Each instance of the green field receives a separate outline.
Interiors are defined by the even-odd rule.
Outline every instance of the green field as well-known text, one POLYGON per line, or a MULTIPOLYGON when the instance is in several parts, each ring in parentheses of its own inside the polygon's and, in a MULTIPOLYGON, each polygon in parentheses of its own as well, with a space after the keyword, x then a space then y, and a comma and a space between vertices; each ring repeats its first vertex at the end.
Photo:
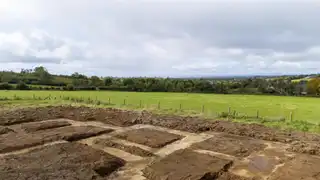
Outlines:
POLYGON ((97 99, 106 102, 110 100, 113 106, 120 107, 125 103, 128 108, 140 108, 140 101, 143 108, 157 110, 160 102, 160 111, 174 111, 180 109, 180 103, 182 109, 186 112, 201 113, 204 105, 204 114, 210 116, 219 113, 229 111, 229 106, 232 112, 234 111, 246 114, 249 116, 256 116, 258 110, 259 112, 259 116, 272 118, 281 117, 289 118, 291 111, 293 114, 293 119, 306 121, 314 123, 320 123, 319 115, 320 109, 319 103, 320 99, 315 98, 299 97, 267 96, 249 95, 228 95, 206 94, 171 93, 149 93, 127 92, 94 91, 13 91, 0 91, 0 97, 7 97, 11 98, 15 96, 24 98, 28 97, 31 98, 35 96, 39 97, 56 96, 58 100, 60 97, 74 97, 88 99, 86 98, 97 99))
POLYGON ((231 95, 209 94, 168 93, 157 93, 125 92, 103 91, 0 91, 0 105, 3 107, 20 106, 64 104, 99 106, 132 109, 144 109, 159 113, 186 115, 193 115, 211 118, 221 118, 221 113, 224 112, 236 113, 237 115, 234 121, 239 121, 249 123, 261 123, 270 126, 274 126, 282 128, 298 129, 300 130, 307 126, 309 130, 313 131, 320 132, 320 120, 319 116, 320 108, 319 104, 320 99, 316 98, 304 97, 268 96, 250 95, 231 95), (80 103, 73 101, 75 98, 84 100, 80 103), (100 101, 98 105, 94 102, 100 101), (46 99, 51 95, 51 99, 46 99), (90 103, 85 103, 89 100, 90 103), (259 118, 256 118, 258 114, 259 118))

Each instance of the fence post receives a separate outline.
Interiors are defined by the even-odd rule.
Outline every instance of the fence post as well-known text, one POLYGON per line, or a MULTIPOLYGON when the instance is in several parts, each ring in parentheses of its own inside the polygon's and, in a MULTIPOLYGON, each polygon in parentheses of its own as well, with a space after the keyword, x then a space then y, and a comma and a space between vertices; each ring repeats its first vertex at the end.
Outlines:
POLYGON ((290 121, 293 121, 293 112, 290 112, 290 121))
POLYGON ((204 111, 205 105, 202 105, 202 109, 201 112, 204 113, 204 111))
POLYGON ((124 99, 124 101, 123 105, 126 105, 126 99, 124 99))
POLYGON ((158 109, 160 109, 160 100, 158 103, 158 109))
POLYGON ((109 106, 111 104, 111 100, 109 96, 108 101, 109 106))
POLYGON ((182 104, 180 102, 180 108, 179 106, 181 112, 182 108, 182 104))
POLYGON ((256 117, 258 120, 259 116, 259 110, 257 110, 256 117))

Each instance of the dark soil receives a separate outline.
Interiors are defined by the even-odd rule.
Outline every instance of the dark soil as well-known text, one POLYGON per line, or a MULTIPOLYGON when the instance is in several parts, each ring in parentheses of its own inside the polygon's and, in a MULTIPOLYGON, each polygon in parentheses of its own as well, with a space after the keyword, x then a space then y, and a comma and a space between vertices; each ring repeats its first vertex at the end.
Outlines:
POLYGON ((281 167, 274 173, 268 178, 271 180, 280 180, 278 179, 285 180, 293 180, 299 178, 299 179, 312 180, 320 180, 320 158, 313 156, 315 157, 310 156, 300 155, 293 159, 292 161, 285 163, 285 165, 281 167))
POLYGON ((308 154, 320 156, 320 144, 318 143, 311 143, 299 142, 296 142, 292 143, 290 148, 287 149, 287 150, 292 152, 308 154))
POLYGON ((135 146, 124 145, 113 141, 109 139, 105 139, 99 138, 94 141, 94 143, 98 145, 110 147, 119 149, 125 151, 129 153, 143 157, 149 157, 154 156, 154 154, 150 152, 135 146))
POLYGON ((231 173, 223 173, 222 175, 217 178, 217 180, 262 180, 262 179, 258 177, 254 177, 250 178, 238 176, 231 173))
POLYGON ((218 158, 204 154, 197 153, 193 151, 189 150, 179 150, 175 152, 160 160, 156 161, 143 170, 144 176, 151 180, 164 180, 162 179, 171 180, 180 180, 184 179, 193 180, 209 180, 218 178, 222 173, 226 172, 231 165, 232 165, 232 161, 218 158))
POLYGON ((98 135, 103 133, 107 133, 113 131, 110 129, 106 129, 97 127, 85 126, 76 126, 74 127, 70 126, 68 127, 64 127, 53 129, 38 131, 34 133, 27 134, 23 133, 8 133, 0 136, 0 153, 4 153, 23 149, 38 145, 41 145, 45 143, 61 140, 73 141, 98 135))
POLYGON ((113 131, 112 129, 107 129, 98 127, 90 126, 66 126, 68 127, 63 127, 50 130, 42 131, 37 135, 39 135, 45 138, 48 137, 53 137, 58 136, 59 139, 64 140, 71 141, 75 141, 86 138, 99 135, 106 133, 109 133, 113 131))
POLYGON ((153 129, 143 128, 141 129, 137 129, 128 131, 121 134, 116 135, 116 137, 130 141, 140 144, 142 144, 153 148, 157 148, 164 147, 164 146, 180 139, 183 138, 182 136, 166 132, 159 131, 153 129))
POLYGON ((250 138, 238 136, 228 135, 224 135, 226 136, 220 135, 222 136, 216 136, 214 137, 199 143, 194 144, 191 148, 196 149, 208 150, 226 154, 231 155, 237 157, 246 157, 248 156, 253 152, 262 150, 267 146, 262 143, 260 143, 256 140, 250 138))
POLYGON ((84 107, 62 106, 47 106, 49 107, 28 108, 0 111, 0 125, 7 125, 16 124, 24 122, 32 122, 52 119, 61 118, 67 118, 80 121, 99 121, 108 124, 119 126, 130 126, 136 124, 147 124, 191 132, 203 132, 207 131, 224 132, 229 134, 245 136, 263 140, 284 142, 288 143, 296 141, 311 142, 320 142, 320 135, 306 133, 308 134, 305 135, 299 132, 290 132, 274 129, 257 124, 245 124, 226 121, 220 121, 209 119, 203 119, 195 117, 185 117, 170 115, 159 115, 144 111, 142 112, 122 110, 107 108, 94 108, 84 107))
POLYGON ((0 153, 6 153, 8 152, 20 150, 26 148, 43 144, 47 142, 51 142, 48 140, 50 139, 44 140, 40 137, 34 136, 29 136, 24 134, 16 133, 6 133, 8 134, 1 135, 0 138, 0 153))
POLYGON ((24 180, 28 179, 37 180, 69 180, 73 179, 84 180, 100 180, 104 179, 113 172, 126 163, 123 160, 101 151, 89 147, 82 144, 74 143, 64 143, 51 146, 48 146, 23 154, 0 157, 0 175, 1 179, 10 180, 24 180))
POLYGON ((68 122, 66 121, 46 121, 42 122, 38 122, 24 123, 20 125, 22 129, 23 129, 27 132, 33 132, 41 130, 51 129, 56 128, 67 126, 68 126, 72 125, 68 122))
POLYGON ((7 127, 0 126, 0 135, 10 133, 8 132, 13 132, 13 130, 7 127))

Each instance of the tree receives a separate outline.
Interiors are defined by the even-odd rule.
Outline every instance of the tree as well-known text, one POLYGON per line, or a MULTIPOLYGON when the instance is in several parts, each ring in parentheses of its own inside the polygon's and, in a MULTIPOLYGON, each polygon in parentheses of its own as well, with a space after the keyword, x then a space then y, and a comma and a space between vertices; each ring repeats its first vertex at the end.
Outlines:
POLYGON ((113 81, 112 77, 106 77, 104 80, 104 84, 105 86, 109 86, 112 85, 113 81))
POLYGON ((102 86, 103 85, 103 81, 98 77, 97 76, 93 76, 90 78, 89 85, 94 86, 98 87, 96 86, 102 86))
POLYGON ((72 84, 68 84, 66 87, 67 90, 71 91, 75 90, 74 86, 72 84))
POLYGON ((5 82, 6 83, 0 83, 0 90, 8 90, 13 89, 13 86, 5 82))
POLYGON ((320 92, 320 88, 319 90, 320 84, 320 78, 315 78, 311 79, 311 80, 307 82, 307 88, 308 94, 314 94, 312 95, 316 94, 319 94, 320 92))
POLYGON ((30 89, 28 85, 27 85, 23 82, 21 82, 17 84, 16 89, 19 90, 29 90, 30 89))
POLYGON ((39 82, 39 84, 47 85, 51 84, 52 78, 50 74, 43 66, 38 66, 40 67, 36 67, 34 70, 34 73, 37 78, 38 76, 39 82))

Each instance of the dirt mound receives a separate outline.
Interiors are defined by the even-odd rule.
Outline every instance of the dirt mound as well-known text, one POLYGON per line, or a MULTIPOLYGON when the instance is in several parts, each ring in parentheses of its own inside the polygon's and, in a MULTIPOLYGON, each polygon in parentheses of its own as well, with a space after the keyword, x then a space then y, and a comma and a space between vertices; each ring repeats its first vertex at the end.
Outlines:
POLYGON ((222 135, 220 136, 216 136, 214 137, 199 143, 193 145, 192 148, 195 149, 209 150, 212 151, 226 154, 231 155, 237 157, 244 157, 249 156, 252 152, 259 151, 265 148, 266 144, 260 143, 256 140, 245 137, 229 135, 222 135))
POLYGON ((145 128, 141 128, 143 129, 137 129, 128 131, 124 133, 116 135, 117 138, 119 138, 134 142, 140 144, 141 144, 154 148, 159 148, 178 140, 182 138, 182 136, 166 132, 163 132, 156 130, 145 128))
POLYGON ((320 156, 320 146, 318 142, 318 144, 316 143, 311 143, 299 142, 295 142, 291 144, 291 148, 290 146, 287 150, 292 152, 301 153, 307 154, 316 155, 320 156))
POLYGON ((63 107, 48 106, 46 107, 40 107, 34 108, 36 107, 28 108, 23 108, 6 111, 0 111, 0 125, 9 125, 18 124, 26 122, 32 122, 46 120, 51 119, 62 118, 63 116, 63 107))
POLYGON ((8 133, 0 136, 0 153, 4 153, 8 152, 15 151, 34 146, 41 145, 45 143, 61 140, 73 141, 94 136, 105 133, 111 132, 111 129, 106 129, 97 127, 85 126, 76 126, 74 127, 64 127, 53 129, 38 131, 34 133, 28 134, 30 133, 8 133))
POLYGON ((179 150, 158 161, 155 162, 150 165, 143 171, 145 176, 150 179, 155 180, 160 180, 164 179, 169 180, 179 180, 183 179, 194 180, 201 180, 199 179, 205 180, 216 179, 227 170, 232 165, 232 161, 218 158, 204 154, 197 153, 193 151, 187 150, 179 150))
POLYGON ((109 139, 105 139, 99 138, 94 141, 95 144, 108 147, 116 148, 127 152, 131 154, 137 155, 143 157, 149 157, 154 156, 154 154, 150 152, 135 146, 131 146, 118 143, 113 141, 109 139))
POLYGON ((72 125, 68 122, 66 121, 46 121, 42 122, 37 122, 25 123, 21 124, 21 128, 25 130, 27 132, 33 132, 41 130, 51 129, 56 128, 67 126, 68 126, 72 125))
POLYGON ((106 153, 102 151, 96 150, 84 145, 76 143, 64 143, 62 144, 48 146, 23 154, 0 157, 0 175, 1 179, 12 180, 26 180, 24 179, 41 180, 45 179, 48 180, 68 180, 72 179, 87 180, 101 180, 125 164, 123 160, 106 153))
POLYGON ((13 130, 7 127, 0 126, 0 135, 5 134, 11 132, 13 132, 13 130))
POLYGON ((136 121, 139 117, 139 113, 134 111, 128 111, 116 109, 108 108, 97 108, 81 107, 77 107, 67 106, 69 107, 65 107, 63 113, 65 118, 71 119, 79 121, 99 121, 108 124, 125 127, 128 126, 134 125, 136 121))

